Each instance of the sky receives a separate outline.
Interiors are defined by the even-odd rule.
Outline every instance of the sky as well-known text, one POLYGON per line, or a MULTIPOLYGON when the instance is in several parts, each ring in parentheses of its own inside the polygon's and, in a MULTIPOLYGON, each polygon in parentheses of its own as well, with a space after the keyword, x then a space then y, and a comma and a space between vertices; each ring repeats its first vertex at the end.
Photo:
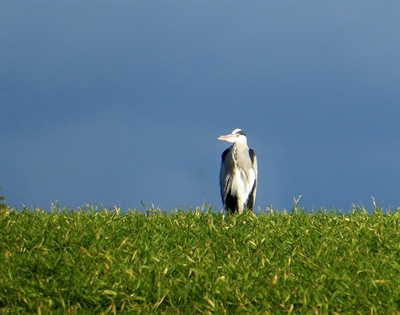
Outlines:
POLYGON ((311 211, 323 208, 350 211, 353 204, 373 208, 371 197, 375 198, 377 206, 387 209, 400 207, 399 8, 398 1, 131 1, 100 2, 90 1, 1 1, 0 187, 8 205, 21 209, 37 207, 49 209, 52 204, 70 208, 93 204, 126 209, 153 205, 164 210, 194 207, 206 202, 219 212, 222 208, 219 192, 219 171, 222 153, 230 144, 216 139, 239 127, 247 134, 249 146, 257 153, 259 174, 256 208, 292 209, 294 199, 302 195, 298 205, 311 211))

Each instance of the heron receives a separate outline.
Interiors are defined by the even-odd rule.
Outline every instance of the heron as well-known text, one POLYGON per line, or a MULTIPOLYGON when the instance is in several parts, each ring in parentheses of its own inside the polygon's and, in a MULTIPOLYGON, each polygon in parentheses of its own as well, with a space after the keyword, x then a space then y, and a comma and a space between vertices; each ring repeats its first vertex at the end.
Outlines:
POLYGON ((232 213, 242 213, 245 209, 249 210, 253 210, 256 195, 258 176, 257 158, 254 150, 248 147, 247 142, 247 138, 244 132, 240 129, 234 129, 231 134, 221 136, 217 139, 234 143, 222 153, 222 157, 220 173, 220 191, 223 205, 227 212, 232 213))

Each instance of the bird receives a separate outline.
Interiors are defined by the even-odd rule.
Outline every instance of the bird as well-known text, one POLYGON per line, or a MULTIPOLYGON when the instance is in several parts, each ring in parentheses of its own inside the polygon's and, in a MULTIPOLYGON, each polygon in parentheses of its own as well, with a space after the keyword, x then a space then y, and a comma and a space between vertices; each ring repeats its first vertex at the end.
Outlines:
POLYGON ((240 129, 234 129, 231 134, 220 136, 217 140, 227 141, 233 144, 221 154, 221 166, 219 179, 220 185, 220 191, 223 205, 226 211, 231 214, 237 213, 241 214, 245 210, 253 210, 256 194, 258 179, 258 170, 256 154, 254 150, 248 147, 247 142, 247 138, 244 132, 240 129))

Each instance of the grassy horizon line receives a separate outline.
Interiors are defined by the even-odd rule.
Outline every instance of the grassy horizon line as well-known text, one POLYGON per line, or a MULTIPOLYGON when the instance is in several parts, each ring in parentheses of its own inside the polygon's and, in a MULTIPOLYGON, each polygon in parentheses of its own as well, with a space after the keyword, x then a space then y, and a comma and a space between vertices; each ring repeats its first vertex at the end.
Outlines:
POLYGON ((121 212, 119 208, 109 209, 96 206, 70 211, 65 208, 48 212, 39 209, 18 211, 10 208, 0 210, 0 312, 6 314, 90 314, 94 313, 115 314, 143 313, 148 314, 279 314, 302 313, 320 314, 333 313, 371 314, 380 313, 400 313, 400 208, 386 213, 379 207, 370 215, 364 208, 358 208, 349 214, 332 211, 306 212, 295 204, 291 213, 272 211, 257 214, 247 211, 239 215, 212 212, 212 208, 204 205, 190 209, 167 212, 155 209, 146 212, 138 211, 121 212))

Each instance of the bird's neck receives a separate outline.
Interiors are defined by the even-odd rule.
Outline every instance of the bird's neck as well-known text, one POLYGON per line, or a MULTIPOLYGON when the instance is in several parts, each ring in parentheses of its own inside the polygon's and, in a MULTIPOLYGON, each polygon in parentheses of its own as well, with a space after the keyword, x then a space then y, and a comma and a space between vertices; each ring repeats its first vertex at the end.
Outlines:
POLYGON ((235 150, 241 152, 241 151, 245 151, 249 149, 246 142, 237 142, 233 144, 232 147, 235 150))

